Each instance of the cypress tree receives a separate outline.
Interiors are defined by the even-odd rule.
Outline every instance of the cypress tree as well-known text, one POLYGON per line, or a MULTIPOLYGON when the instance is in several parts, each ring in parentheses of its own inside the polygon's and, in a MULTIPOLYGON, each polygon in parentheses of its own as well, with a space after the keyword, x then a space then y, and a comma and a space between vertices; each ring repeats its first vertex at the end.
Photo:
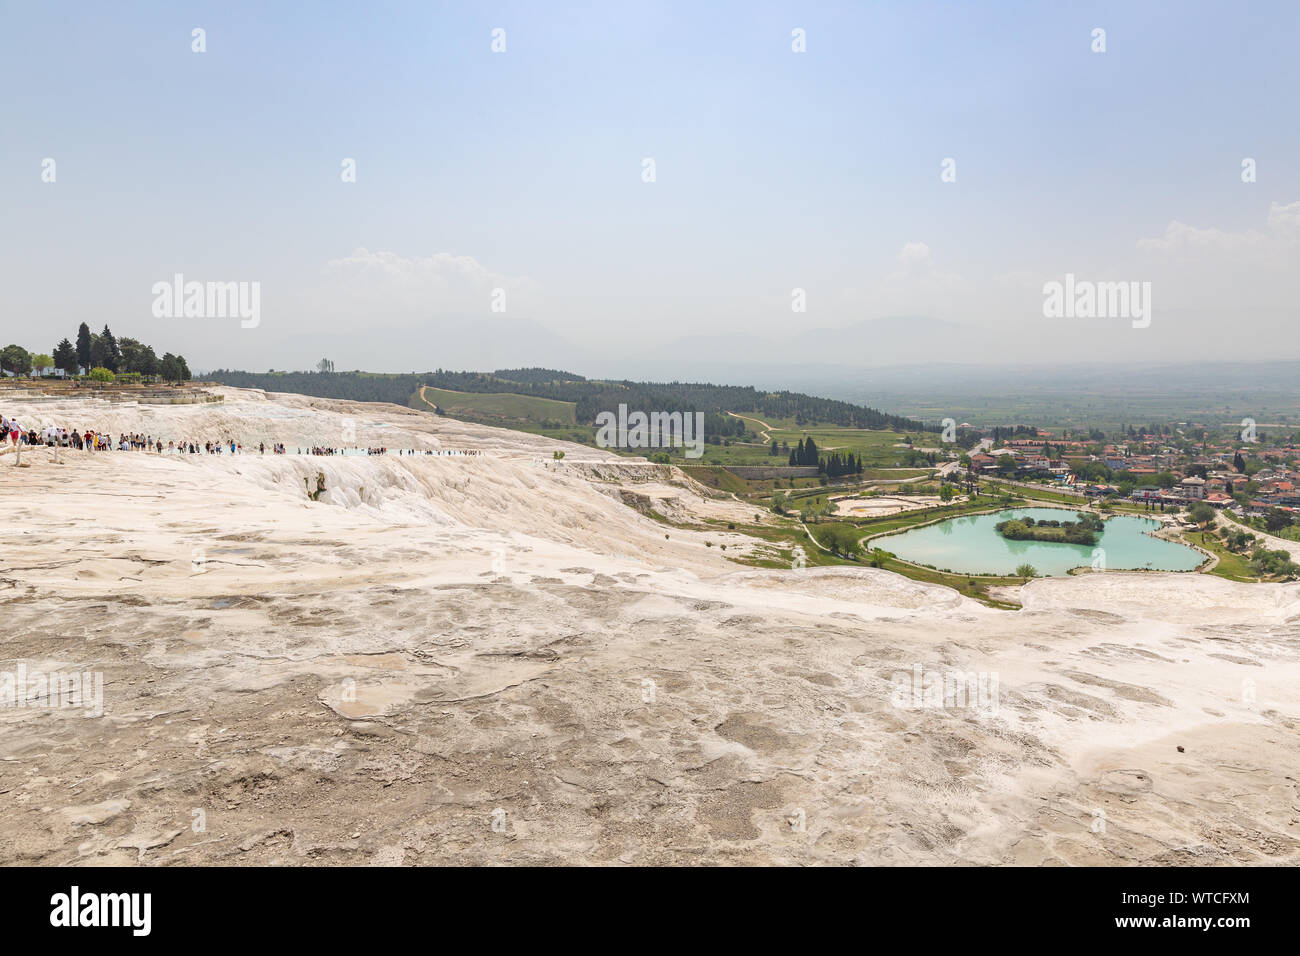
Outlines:
POLYGON ((90 367, 90 357, 92 336, 87 324, 83 321, 78 328, 76 343, 76 355, 79 365, 88 371, 90 367))
POLYGON ((117 372, 121 369, 121 354, 120 349, 115 338, 106 324, 103 330, 101 336, 105 344, 107 355, 106 366, 110 371, 117 372))

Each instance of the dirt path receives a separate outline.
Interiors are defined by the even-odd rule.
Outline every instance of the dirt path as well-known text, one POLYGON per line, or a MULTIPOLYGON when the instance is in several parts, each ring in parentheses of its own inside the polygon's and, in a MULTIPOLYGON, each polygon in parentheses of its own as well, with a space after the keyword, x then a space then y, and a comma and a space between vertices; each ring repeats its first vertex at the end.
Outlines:
POLYGON ((760 420, 739 415, 728 411, 726 415, 757 424, 763 431, 762 438, 765 444, 770 444, 772 440, 770 433, 771 426, 765 423, 760 420))
POLYGON ((800 525, 815 546, 824 552, 829 553, 834 553, 831 549, 821 545, 811 533, 804 522, 800 520, 800 525))
POLYGON ((1261 539, 1269 550, 1282 550, 1288 553, 1293 561, 1300 561, 1300 542, 1274 536, 1267 533, 1225 518, 1222 514, 1216 514, 1215 530, 1221 527, 1229 527, 1236 531, 1245 531, 1261 539))

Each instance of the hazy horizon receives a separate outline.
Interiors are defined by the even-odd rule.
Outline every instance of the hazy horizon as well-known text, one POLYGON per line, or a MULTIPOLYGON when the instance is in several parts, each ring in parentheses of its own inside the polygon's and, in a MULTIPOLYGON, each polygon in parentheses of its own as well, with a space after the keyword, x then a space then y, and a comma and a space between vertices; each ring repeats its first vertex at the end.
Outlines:
POLYGON ((822 362, 862 369, 925 363, 1150 362, 1300 358, 1300 133, 1292 122, 1300 18, 1281 2, 1238 7, 1214 3, 975 9, 916 3, 861 10, 669 4, 612 9, 514 4, 455 10, 399 2, 378 19, 346 9, 286 4, 131 4, 69 16, 59 5, 8 7, 0 54, 12 86, 32 85, 9 109, 0 166, 7 230, 0 304, 0 341, 46 352, 84 321, 186 356, 193 368, 310 368, 319 358, 374 371, 550 365, 595 375, 665 377, 714 361, 738 366, 822 362), (154 289, 180 275, 188 282, 258 284, 257 322, 224 316, 159 317, 154 289), (1146 316, 1046 318, 1044 287, 1067 281, 1149 284, 1146 316))

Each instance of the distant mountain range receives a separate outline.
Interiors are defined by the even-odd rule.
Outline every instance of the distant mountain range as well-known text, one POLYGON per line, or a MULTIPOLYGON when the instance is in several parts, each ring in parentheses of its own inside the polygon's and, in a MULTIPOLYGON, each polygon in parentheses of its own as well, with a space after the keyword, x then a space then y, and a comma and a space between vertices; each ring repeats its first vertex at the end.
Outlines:
POLYGON ((922 316, 897 316, 863 321, 840 328, 819 327, 793 332, 790 336, 777 339, 753 335, 698 335, 679 338, 644 352, 645 360, 656 363, 671 362, 691 364, 703 361, 724 361, 737 364, 788 364, 792 360, 817 358, 826 365, 873 366, 920 362, 935 358, 938 350, 950 351, 955 359, 979 336, 974 330, 948 321, 922 316))
MULTIPOLYGON (((777 388, 803 388, 832 379, 850 384, 875 378, 890 368, 906 368, 913 381, 948 381, 942 366, 1078 368, 1081 363, 1144 366, 1197 362, 1212 347, 1217 357, 1238 362, 1280 357, 1300 359, 1300 345, 1287 315, 1251 319, 1272 328, 1252 337, 1234 334, 1231 321, 1214 314, 1171 311, 1157 312, 1150 328, 1136 329, 1123 320, 1086 321, 1037 318, 976 327, 925 315, 886 316, 835 326, 827 324, 805 327, 807 315, 792 315, 787 333, 768 334, 740 331, 659 338, 647 334, 639 346, 627 346, 625 334, 571 338, 534 319, 481 313, 441 316, 416 325, 389 325, 378 315, 360 334, 356 327, 313 329, 307 356, 302 335, 277 335, 269 322, 259 331, 257 349, 268 367, 310 368, 321 356, 334 360, 337 367, 396 371, 420 368, 473 369, 538 366, 577 369, 591 377, 661 381, 698 381, 777 388)), ((246 340, 218 333, 215 329, 191 351, 203 357, 202 367, 249 365, 246 340)), ((207 327, 197 326, 191 334, 204 336, 207 327)))
MULTIPOLYGON (((359 340, 355 329, 313 333, 311 358, 294 367, 312 366, 319 357, 333 358, 337 369, 437 368, 451 371, 537 367, 572 370, 591 379, 707 383, 772 391, 788 390, 877 409, 933 425, 949 414, 976 420, 1076 423, 1122 420, 1134 414, 1149 422, 1184 416, 1273 420, 1300 413, 1300 361, 1241 361, 1237 356, 1284 356, 1295 337, 1271 338, 1266 349, 1257 338, 1229 335, 1215 317, 1172 312, 1158 314, 1150 328, 1039 320, 994 331, 922 315, 875 318, 837 327, 792 328, 785 337, 742 333, 687 335, 626 352, 603 340, 573 342, 533 319, 478 314, 436 319, 415 328, 388 328, 378 319, 359 340), (1223 362, 1186 361, 1187 351, 1212 340, 1222 345, 1223 362)), ((260 341, 258 351, 268 357, 302 353, 301 339, 260 341)), ((211 349, 215 355, 233 347, 228 339, 211 349)))

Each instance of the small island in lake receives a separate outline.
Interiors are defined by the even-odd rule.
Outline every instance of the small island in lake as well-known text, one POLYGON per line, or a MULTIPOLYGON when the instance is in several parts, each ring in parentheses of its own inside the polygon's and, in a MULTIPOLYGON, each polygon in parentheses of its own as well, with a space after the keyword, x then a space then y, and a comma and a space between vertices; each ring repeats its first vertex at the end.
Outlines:
POLYGON ((1098 533, 1104 529, 1104 522, 1099 516, 1085 512, 1078 512, 1078 521, 1037 520, 1031 517, 1003 521, 996 524, 995 529, 1002 537, 1012 540, 1027 540, 1085 545, 1095 545, 1098 533))

